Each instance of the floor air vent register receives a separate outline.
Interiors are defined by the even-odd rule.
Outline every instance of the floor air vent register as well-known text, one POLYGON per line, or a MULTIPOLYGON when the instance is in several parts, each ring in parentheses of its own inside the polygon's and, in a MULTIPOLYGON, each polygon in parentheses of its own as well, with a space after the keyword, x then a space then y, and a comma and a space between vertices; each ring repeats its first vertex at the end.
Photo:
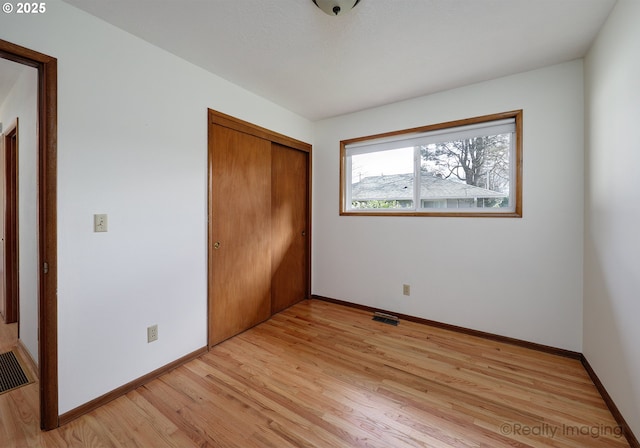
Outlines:
POLYGON ((33 382, 27 374, 21 365, 19 360, 14 351, 10 351, 5 353, 0 354, 0 394, 4 393, 33 382))
POLYGON ((399 318, 395 316, 388 314, 380 312, 374 312, 373 318, 372 320, 396 326, 399 324, 399 318))

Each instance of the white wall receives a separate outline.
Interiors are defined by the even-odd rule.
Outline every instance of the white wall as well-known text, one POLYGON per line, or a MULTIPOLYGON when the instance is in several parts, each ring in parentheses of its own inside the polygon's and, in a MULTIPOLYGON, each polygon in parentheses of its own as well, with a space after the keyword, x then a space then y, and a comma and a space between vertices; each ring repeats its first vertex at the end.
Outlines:
POLYGON ((59 409, 62 414, 88 401, 206 345, 207 320, 206 279, 207 107, 212 108, 304 141, 311 141, 312 125, 306 120, 64 3, 48 0, 45 15, 0 15, 0 38, 58 58, 58 263, 59 409), (92 233, 93 213, 109 214, 109 233, 92 233), (149 345, 146 341, 146 326, 159 324, 159 340, 149 345))
POLYGON ((313 293, 319 295, 581 352, 582 322, 583 159, 583 93, 582 60, 563 64, 326 120, 316 123, 314 136, 313 293), (524 157, 523 218, 365 217, 339 217, 339 140, 511 110, 524 109, 524 157), (402 283, 411 284, 411 297, 402 296, 402 283))
POLYGON ((582 352, 583 236, 586 245, 584 351, 636 432, 640 413, 638 330, 630 322, 639 311, 630 294, 639 286, 631 261, 630 226, 637 221, 637 179, 623 175, 610 163, 612 150, 629 161, 638 157, 637 144, 612 144, 612 129, 626 129, 638 122, 637 110, 638 34, 630 23, 638 18, 638 3, 622 1, 587 60, 590 149, 586 236, 583 232, 583 99, 582 62, 576 61, 323 121, 312 123, 63 3, 50 0, 45 14, 37 16, 0 15, 0 38, 59 58, 58 176, 59 254, 59 400, 61 414, 206 344, 206 110, 207 106, 307 142, 314 138, 314 202, 313 293, 582 352), (343 139, 521 108, 524 109, 524 215, 523 219, 338 217, 338 143, 343 139), (92 233, 92 214, 109 213, 109 233, 92 233), (159 323, 159 342, 146 344, 146 326, 159 323), (402 297, 402 283, 412 284, 412 297, 402 297))
POLYGON ((637 135, 640 117, 640 4, 637 0, 620 0, 585 59, 586 137, 587 160, 586 167, 584 326, 584 354, 636 435, 640 435, 640 327, 638 320, 640 313, 640 265, 638 261, 638 231, 640 220, 640 177, 634 172, 640 164, 640 140, 637 135))
POLYGON ((0 106, 0 120, 3 124, 3 132, 18 119, 18 153, 19 180, 18 188, 19 256, 19 328, 20 338, 34 361, 38 363, 38 263, 37 214, 37 70, 26 66, 24 71, 0 106))

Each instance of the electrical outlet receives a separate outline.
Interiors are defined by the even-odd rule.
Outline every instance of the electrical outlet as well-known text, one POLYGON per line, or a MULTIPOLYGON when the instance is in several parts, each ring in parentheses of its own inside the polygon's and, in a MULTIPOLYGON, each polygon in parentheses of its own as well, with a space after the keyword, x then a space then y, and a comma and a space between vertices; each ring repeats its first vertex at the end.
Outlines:
POLYGON ((94 232, 107 232, 107 214, 94 214, 94 232))
POLYGON ((403 295, 408 296, 410 296, 410 285, 406 284, 403 284, 403 295))
POLYGON ((147 333, 148 343, 158 340, 158 324, 150 326, 147 329, 147 333))

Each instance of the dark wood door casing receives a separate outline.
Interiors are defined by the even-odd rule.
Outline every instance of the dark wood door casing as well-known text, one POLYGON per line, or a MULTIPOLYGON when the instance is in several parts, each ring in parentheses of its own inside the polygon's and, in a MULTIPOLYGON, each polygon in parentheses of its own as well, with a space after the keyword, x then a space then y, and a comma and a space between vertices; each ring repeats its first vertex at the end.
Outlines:
POLYGON ((6 132, 4 138, 4 163, 2 168, 4 176, 3 207, 3 234, 2 238, 3 250, 3 269, 2 274, 4 305, 4 318, 6 324, 18 322, 19 312, 19 274, 18 270, 19 262, 18 240, 19 236, 18 215, 18 118, 14 125, 6 132))

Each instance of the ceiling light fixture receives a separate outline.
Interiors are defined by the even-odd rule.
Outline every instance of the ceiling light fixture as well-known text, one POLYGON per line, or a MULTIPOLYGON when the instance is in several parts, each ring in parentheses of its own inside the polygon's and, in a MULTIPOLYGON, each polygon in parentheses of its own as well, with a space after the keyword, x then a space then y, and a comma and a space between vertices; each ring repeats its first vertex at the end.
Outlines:
POLYGON ((312 0, 315 5, 324 12, 329 15, 333 16, 337 16, 345 13, 354 8, 361 0, 312 0))

